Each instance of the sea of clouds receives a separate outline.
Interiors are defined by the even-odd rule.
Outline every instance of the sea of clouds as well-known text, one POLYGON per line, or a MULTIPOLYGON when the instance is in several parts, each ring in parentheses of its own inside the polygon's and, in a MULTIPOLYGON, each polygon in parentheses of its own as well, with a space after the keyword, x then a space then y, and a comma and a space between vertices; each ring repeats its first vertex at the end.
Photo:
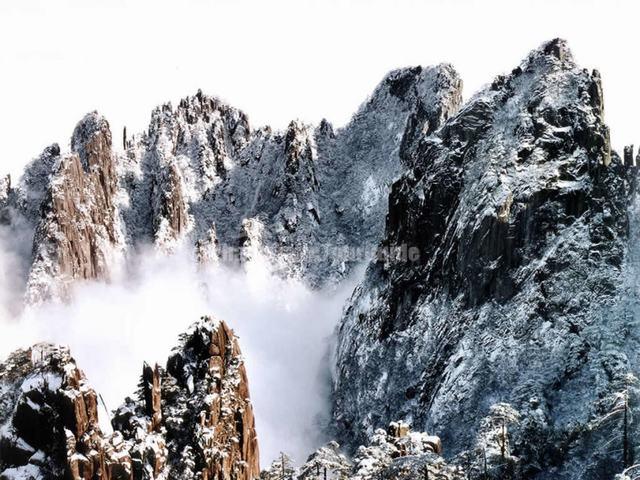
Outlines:
MULTIPOLYGON (((21 296, 27 267, 23 245, 29 241, 7 237, 7 230, 0 229, 0 359, 20 347, 44 341, 68 345, 78 364, 110 410, 116 408, 126 396, 132 395, 138 383, 143 362, 164 364, 180 333, 201 316, 207 314, 225 320, 237 333, 246 362, 260 445, 261 461, 264 468, 283 450, 300 462, 325 440, 323 430, 329 411, 329 350, 330 340, 344 304, 360 275, 330 291, 315 291, 294 280, 286 280, 273 275, 265 261, 258 257, 239 269, 218 265, 203 269, 198 267, 190 254, 180 251, 168 256, 149 248, 129 261, 127 273, 110 282, 88 282, 77 286, 70 303, 50 303, 34 308, 22 308, 21 296)), ((100 412, 103 428, 109 428, 108 413, 104 409, 100 412)))

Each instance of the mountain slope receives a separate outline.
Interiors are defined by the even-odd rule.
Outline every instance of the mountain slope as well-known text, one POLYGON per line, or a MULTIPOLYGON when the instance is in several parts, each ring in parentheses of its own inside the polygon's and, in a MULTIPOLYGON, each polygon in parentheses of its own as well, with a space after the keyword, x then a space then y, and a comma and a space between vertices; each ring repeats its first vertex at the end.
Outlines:
POLYGON ((505 403, 514 409, 514 426, 509 426, 509 444, 519 478, 608 478, 615 467, 622 471, 619 455, 601 447, 621 434, 618 400, 635 371, 630 352, 636 351, 637 340, 628 329, 629 316, 610 321, 620 302, 628 229, 628 206, 632 172, 610 153, 599 74, 579 69, 565 43, 556 39, 531 53, 510 75, 498 77, 489 87, 475 96, 434 134, 407 143, 402 155, 413 167, 392 186, 383 249, 407 246, 420 253, 418 258, 387 258, 370 264, 364 282, 356 290, 339 325, 335 365, 333 418, 338 435, 347 441, 360 440, 373 429, 399 417, 439 435, 452 454, 470 451, 476 462, 482 462, 482 421, 496 405, 505 403))
POLYGON ((258 445, 244 364, 236 337, 224 322, 204 317, 185 333, 168 361, 166 369, 144 365, 138 399, 129 399, 113 414, 114 433, 103 434, 98 422, 98 396, 76 365, 67 348, 44 344, 13 353, 0 367, 0 478, 4 480, 73 478, 78 479, 184 479, 229 478, 248 480, 259 477, 258 445))

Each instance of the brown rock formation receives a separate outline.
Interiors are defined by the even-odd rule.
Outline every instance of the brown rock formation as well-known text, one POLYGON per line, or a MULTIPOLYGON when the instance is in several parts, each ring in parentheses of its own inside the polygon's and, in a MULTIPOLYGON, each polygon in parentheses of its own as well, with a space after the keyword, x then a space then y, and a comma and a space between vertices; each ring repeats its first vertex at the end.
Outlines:
POLYGON ((237 340, 230 328, 223 322, 204 317, 181 337, 181 342, 170 358, 166 369, 144 365, 138 400, 129 399, 116 411, 112 421, 114 434, 103 435, 98 423, 98 398, 66 348, 43 344, 15 352, 0 367, 0 479, 27 478, 89 480, 148 480, 162 478, 236 480, 253 480, 260 476, 258 446, 246 372, 237 340))
POLYGON ((88 384, 82 371, 78 369, 67 348, 41 344, 26 350, 20 350, 11 355, 5 363, 0 366, 0 389, 3 393, 1 398, 0 421, 4 426, 0 440, 0 478, 14 478, 23 474, 25 478, 67 478, 75 480, 100 478, 110 480, 131 479, 131 459, 113 438, 104 436, 98 424, 98 406, 96 393, 88 384))
POLYGON ((183 191, 183 184, 180 171, 175 162, 171 160, 160 173, 153 186, 153 200, 154 232, 156 243, 162 248, 170 249, 172 243, 188 230, 188 216, 187 205, 183 191))
POLYGON ((34 240, 33 260, 26 297, 28 302, 37 303, 52 297, 64 299, 68 297, 71 282, 76 279, 107 279, 109 275, 109 258, 113 247, 117 242, 114 199, 117 181, 111 145, 112 141, 108 123, 95 112, 86 116, 77 126, 72 137, 72 153, 62 158, 54 170, 34 240))
POLYGON ((155 431, 159 428, 162 419, 161 406, 161 383, 159 369, 157 363, 153 369, 145 363, 143 368, 142 385, 145 413, 151 420, 151 429, 155 431))
POLYGON ((249 397, 248 381, 238 342, 231 329, 223 322, 204 317, 182 338, 181 347, 169 360, 163 382, 163 396, 167 398, 166 405, 167 418, 165 423, 169 437, 176 440, 168 442, 169 461, 183 471, 187 469, 200 473, 203 479, 226 479, 249 480, 258 478, 260 472, 258 446, 252 407, 249 397), (193 418, 197 421, 188 426, 185 421, 176 421, 176 417, 181 418, 183 414, 181 406, 187 399, 191 400, 193 418), (183 451, 192 446, 192 468, 183 458, 183 451), (180 438, 188 438, 186 444, 180 438))
POLYGON ((196 257, 198 264, 202 266, 218 264, 219 256, 219 251, 218 253, 219 244, 216 233, 215 226, 214 224, 209 230, 204 238, 202 238, 196 241, 196 257))

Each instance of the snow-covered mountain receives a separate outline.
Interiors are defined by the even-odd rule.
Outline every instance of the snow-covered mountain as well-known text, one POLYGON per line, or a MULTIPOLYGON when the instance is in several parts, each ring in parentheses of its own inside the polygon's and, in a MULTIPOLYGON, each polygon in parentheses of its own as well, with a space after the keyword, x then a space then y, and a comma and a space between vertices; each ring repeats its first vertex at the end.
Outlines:
MULTIPOLYGON (((54 144, 30 163, 14 185, 8 177, 0 180, 0 221, 17 239, 32 238, 32 253, 23 271, 26 303, 71 299, 75 282, 126 275, 135 252, 150 245, 163 255, 186 249, 196 262, 239 264, 259 255, 277 275, 299 279, 314 288, 339 285, 358 264, 369 263, 365 275, 345 307, 335 335, 332 355, 331 434, 337 439, 316 451, 297 469, 284 454, 260 475, 265 480, 439 478, 608 479, 633 464, 638 440, 632 419, 638 412, 638 297, 640 210, 635 194, 637 170, 632 147, 620 158, 610 147, 600 75, 577 66, 564 40, 551 40, 529 54, 510 74, 500 76, 463 104, 460 79, 451 66, 405 68, 389 73, 345 128, 292 122, 284 132, 252 128, 244 113, 200 92, 175 106, 163 105, 153 111, 148 132, 126 136, 122 148, 114 148, 108 122, 94 111, 77 125, 67 154, 54 144)), ((66 470, 74 478, 161 478, 258 478, 257 443, 246 377, 236 342, 226 324, 204 319, 186 334, 164 368, 144 366, 138 398, 128 399, 113 415, 114 434, 103 434, 97 423, 97 397, 65 349, 48 345, 14 353, 0 368, 0 479, 57 478, 66 470), (46 422, 48 436, 33 435, 35 421, 46 422)), ((8 245, 19 251, 27 241, 8 245)))
POLYGON ((461 81, 450 65, 401 69, 388 74, 346 127, 336 130, 326 121, 315 127, 293 120, 285 132, 274 132, 268 127, 252 129, 244 113, 200 92, 181 101, 175 109, 169 103, 153 110, 148 131, 125 139, 123 153, 114 149, 108 122, 94 111, 81 120, 73 133, 70 153, 64 154, 55 144, 28 165, 18 184, 11 188, 9 178, 3 183, 2 218, 17 229, 34 231, 33 256, 26 287, 27 302, 68 298, 74 279, 105 279, 124 268, 132 251, 144 244, 153 244, 160 250, 170 252, 181 244, 190 244, 199 261, 238 262, 264 252, 276 273, 301 279, 314 287, 342 280, 357 263, 365 260, 382 236, 390 183, 405 169, 398 154, 407 123, 424 132, 432 131, 457 110, 461 101, 461 81))
POLYGON ((638 374, 638 339, 634 303, 638 290, 626 288, 625 275, 633 266, 627 254, 630 243, 628 209, 636 173, 635 167, 625 167, 610 149, 599 73, 577 67, 565 42, 555 40, 534 51, 511 74, 498 77, 432 135, 422 135, 400 154, 411 167, 392 187, 383 248, 405 245, 419 253, 412 258, 391 258, 370 263, 365 280, 357 288, 340 323, 335 358, 333 423, 339 438, 356 445, 379 426, 399 418, 439 435, 450 454, 467 454, 480 471, 485 445, 481 434, 483 420, 496 406, 507 404, 512 411, 502 422, 508 424, 510 468, 518 478, 610 478, 616 468, 621 472, 624 435, 634 447, 638 438, 633 431, 625 434, 623 396, 636 403, 634 382, 638 374))

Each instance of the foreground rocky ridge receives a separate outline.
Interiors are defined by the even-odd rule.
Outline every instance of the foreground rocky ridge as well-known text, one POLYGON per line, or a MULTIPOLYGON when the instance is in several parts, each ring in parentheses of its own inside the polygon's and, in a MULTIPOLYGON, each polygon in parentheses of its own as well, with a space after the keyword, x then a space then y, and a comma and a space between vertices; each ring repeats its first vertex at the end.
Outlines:
POLYGON ((347 126, 335 131, 326 120, 316 127, 293 121, 284 132, 274 132, 268 127, 253 129, 244 113, 202 93, 183 99, 175 108, 169 104, 154 109, 147 133, 124 138, 123 153, 114 150, 108 122, 95 112, 87 115, 76 127, 71 142, 72 152, 64 155, 56 144, 28 165, 17 185, 3 179, 0 201, 0 220, 22 234, 29 231, 34 238, 26 289, 27 303, 39 303, 48 299, 68 299, 74 280, 109 279, 114 271, 126 270, 128 256, 147 243, 169 253, 186 244, 200 262, 241 262, 255 255, 265 255, 277 274, 298 278, 313 286, 336 283, 349 274, 353 266, 366 259, 381 237, 390 183, 406 168, 397 154, 408 124, 414 131, 431 132, 459 108, 461 101, 461 81, 451 66, 425 67, 396 70, 385 78, 347 126))
POLYGON ((225 323, 204 317, 183 334, 164 368, 145 364, 136 397, 128 399, 111 414, 112 432, 106 433, 101 429, 98 418, 104 405, 66 348, 49 344, 38 344, 29 349, 16 351, 0 364, 0 480, 99 479, 109 480, 166 479, 273 480, 287 478, 303 480, 394 478, 426 473, 442 479, 453 480, 466 478, 464 467, 455 463, 449 464, 441 457, 442 445, 438 437, 412 431, 404 422, 392 422, 386 430, 378 429, 352 459, 343 453, 336 442, 330 442, 310 455, 306 462, 297 468, 284 453, 266 470, 260 472, 258 444, 245 369, 236 338, 225 323))
POLYGON ((181 337, 179 345, 169 359, 166 368, 144 366, 138 398, 128 400, 113 413, 113 433, 103 434, 98 422, 98 398, 66 348, 45 344, 15 352, 0 367, 0 476, 3 480, 72 478, 77 479, 182 479, 209 478, 247 480, 258 478, 260 472, 257 438, 245 369, 237 340, 225 323, 205 317, 181 337))
POLYGON ((487 89, 476 95, 434 134, 408 142, 400 155, 413 167, 392 186, 383 248, 406 244, 421 252, 417 261, 390 258, 370 264, 364 282, 356 289, 338 329, 334 387, 334 427, 342 440, 356 444, 379 425, 399 417, 440 435, 453 454, 467 455, 477 471, 484 463, 477 435, 491 410, 505 403, 512 411, 509 455, 513 456, 509 474, 517 478, 610 478, 628 462, 621 454, 623 439, 635 447, 635 434, 624 431, 620 397, 630 394, 637 371, 638 342, 634 309, 638 289, 625 283, 625 271, 634 268, 629 257, 629 206, 635 181, 635 167, 626 166, 610 150, 599 75, 577 67, 565 42, 556 39, 533 52, 511 74, 498 77, 487 89))

